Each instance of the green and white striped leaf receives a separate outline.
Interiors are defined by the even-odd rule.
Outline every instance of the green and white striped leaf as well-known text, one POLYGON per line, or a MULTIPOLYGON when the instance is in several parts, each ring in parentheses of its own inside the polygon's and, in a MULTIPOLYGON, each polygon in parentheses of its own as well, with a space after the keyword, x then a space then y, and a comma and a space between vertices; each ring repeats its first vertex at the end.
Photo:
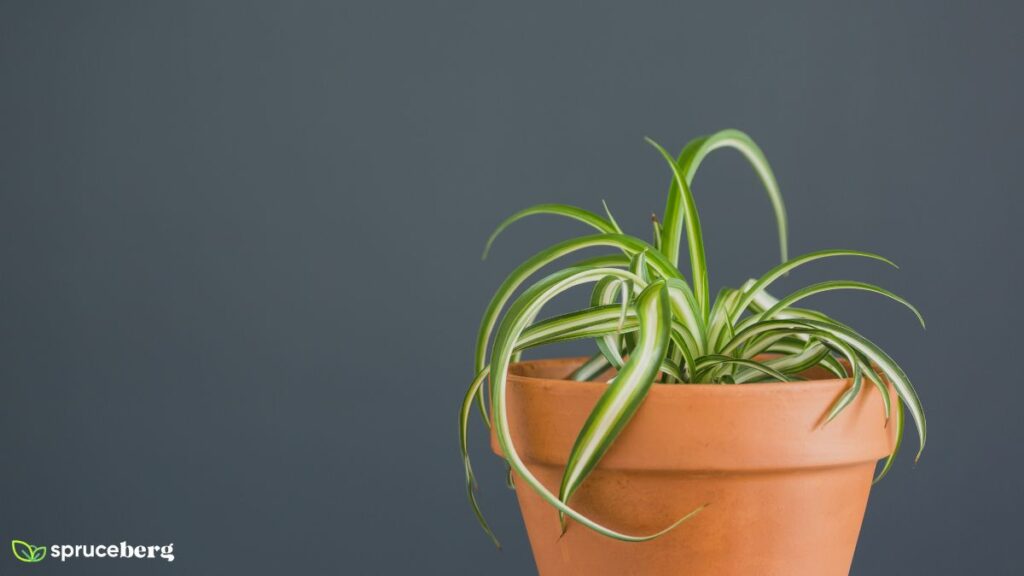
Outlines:
MULTIPOLYGON (((692 374, 693 368, 695 364, 695 351, 698 345, 684 325, 673 319, 670 337, 674 350, 682 357, 685 367, 685 371, 692 374)), ((684 382, 691 381, 686 376, 681 369, 677 379, 684 382)))
POLYGON ((691 336, 696 343, 691 352, 695 354, 701 354, 707 351, 706 341, 707 337, 705 323, 700 313, 699 306, 688 284, 684 280, 670 278, 665 281, 668 288, 673 315, 691 336))
MULTIPOLYGON (((778 231, 781 260, 785 262, 788 258, 788 236, 786 212, 780 191, 774 175, 762 151, 747 134, 736 130, 729 129, 692 140, 686 145, 678 157, 676 163, 683 175, 687 186, 691 184, 696 172, 707 155, 716 150, 724 148, 732 148, 738 150, 751 163, 767 192, 775 213, 778 231)), ((669 196, 662 236, 666 255, 677 264, 683 226, 683 215, 678 211, 680 192, 674 179, 669 191, 669 196)))
POLYGON ((519 336, 525 330, 528 318, 554 297, 576 286, 596 282, 608 275, 626 277, 627 272, 613 268, 579 269, 570 268, 551 275, 530 287, 511 305, 497 332, 492 356, 491 375, 491 396, 493 429, 506 460, 518 476, 545 501, 567 517, 599 533, 614 539, 633 542, 647 541, 658 537, 671 530, 698 512, 699 508, 661 531, 646 535, 632 535, 616 531, 595 521, 564 503, 547 489, 525 464, 513 444, 508 420, 506 400, 508 366, 519 336))
MULTIPOLYGON (((771 201, 776 219, 781 260, 785 262, 788 258, 788 230, 785 206, 774 174, 763 152, 747 134, 733 129, 726 129, 707 136, 697 138, 688 143, 681 152, 676 162, 685 179, 687 186, 691 185, 696 173, 704 159, 713 151, 725 148, 731 148, 740 152, 752 166, 760 179, 771 201)), ((666 254, 673 262, 678 263, 678 250, 682 228, 682 222, 673 222, 671 226, 667 223, 669 214, 678 214, 672 209, 673 199, 680 191, 672 189, 677 185, 674 181, 669 191, 669 205, 666 210, 666 221, 663 244, 670 247, 666 254)))
MULTIPOLYGON (((487 306, 478 331, 474 360, 474 371, 478 372, 486 366, 487 346, 502 309, 515 291, 532 275, 548 264, 566 255, 588 248, 598 246, 607 246, 602 235, 567 240, 537 254, 516 268, 501 285, 487 306)), ((614 254, 589 258, 577 263, 578 267, 593 267, 628 266, 629 257, 621 254, 614 254)), ((489 426, 483 390, 477 396, 480 413, 489 426)), ((627 246, 633 246, 629 241, 620 245, 613 240, 607 240, 612 246, 628 252, 627 246)), ((635 252, 645 248, 643 241, 637 241, 635 252)), ((518 361, 518 355, 514 355, 513 360, 518 361)))
MULTIPOLYGON (((591 295, 591 306, 607 305, 613 302, 617 294, 621 294, 620 313, 620 325, 624 325, 630 309, 633 283, 621 280, 617 278, 607 277, 596 283, 591 295)), ((623 365, 624 360, 621 354, 620 345, 622 330, 612 334, 607 334, 597 339, 596 343, 600 352, 611 365, 617 369, 623 365)))
POLYGON ((733 326, 730 321, 731 311, 741 297, 739 292, 729 288, 722 288, 716 298, 710 316, 708 332, 709 353, 718 350, 733 334, 733 326))
POLYGON ((861 355, 861 362, 864 367, 864 374, 872 383, 880 393, 883 403, 883 408, 887 424, 891 416, 891 396, 887 385, 875 371, 869 360, 861 355))
POLYGON ((536 205, 519 211, 502 221, 489 237, 486 243, 482 258, 486 259, 494 242, 501 233, 512 224, 528 216, 541 214, 556 215, 574 219, 590 226, 600 232, 611 234, 621 234, 621 230, 613 221, 607 220, 590 211, 569 205, 551 203, 536 205))
POLYGON ((834 323, 826 323, 814 320, 804 321, 811 326, 832 334, 838 339, 844 341, 868 359, 870 363, 878 367, 892 384, 905 407, 909 410, 918 432, 919 446, 916 459, 920 458, 925 446, 927 437, 927 425, 922 405, 916 391, 903 370, 893 359, 876 345, 847 327, 834 323))
MULTIPOLYGON (((860 394, 862 388, 863 376, 863 372, 858 359, 851 367, 853 375, 852 384, 837 400, 831 408, 825 420, 825 423, 831 422, 837 416, 860 394)), ((857 358, 856 353, 851 351, 852 355, 847 358, 857 358)))
POLYGON ((479 506, 475 493, 477 489, 477 485, 471 464, 468 449, 468 431, 470 415, 475 398, 479 397, 480 390, 489 373, 489 368, 485 368, 475 377, 465 395, 460 410, 460 451, 464 467, 467 496, 474 514, 482 528, 497 548, 501 548, 500 542, 487 522, 479 506))
POLYGON ((902 444, 904 425, 904 411, 902 402, 897 398, 894 403, 896 408, 893 412, 894 417, 893 420, 895 427, 894 431, 895 437, 895 443, 892 451, 885 461, 881 470, 873 481, 873 485, 879 483, 889 472, 900 450, 902 444))
POLYGON ((927 426, 920 400, 909 379, 896 362, 877 346, 851 329, 837 322, 827 322, 807 319, 798 321, 782 320, 774 320, 766 321, 750 327, 738 333, 722 352, 729 354, 749 339, 764 333, 774 331, 804 332, 828 335, 833 343, 842 342, 868 359, 871 364, 877 367, 893 385, 905 406, 910 412, 918 431, 919 443, 918 459, 923 451, 927 435, 927 426))
POLYGON ((879 294, 902 304, 911 310, 923 328, 925 327, 925 321, 918 309, 905 299, 885 289, 870 283, 848 280, 835 280, 822 282, 797 290, 779 301, 763 313, 747 320, 766 319, 772 319, 792 305, 801 300, 813 295, 825 292, 839 290, 860 290, 879 294))
MULTIPOLYGON (((493 297, 486 310, 478 332, 475 360, 475 370, 479 371, 486 363, 487 345, 492 331, 497 323, 500 312, 516 290, 531 276, 545 266, 567 255, 590 248, 607 247, 622 250, 626 255, 609 255, 589 259, 577 265, 591 267, 628 266, 630 256, 639 252, 653 248, 644 241, 632 237, 614 234, 598 234, 568 240, 557 244, 536 254, 514 270, 501 285, 493 297)), ((660 253, 653 251, 648 263, 663 277, 678 277, 678 272, 660 253)))
POLYGON ((628 360, 602 395, 585 423, 570 453, 564 473, 559 496, 560 500, 567 503, 572 495, 597 464, 640 406, 659 371, 669 342, 671 315, 667 290, 663 280, 651 284, 638 296, 636 306, 640 327, 637 343, 628 360))
POLYGON ((731 320, 734 325, 739 320, 739 316, 743 313, 758 293, 764 291, 767 286, 790 271, 802 265, 818 259, 841 256, 857 256, 881 261, 896 267, 893 262, 882 256, 867 252, 852 250, 824 250, 810 253, 800 256, 776 266, 769 271, 745 290, 733 312, 731 320))
POLYGON ((679 231, 676 226, 685 226, 691 266, 691 279, 693 283, 693 291, 697 301, 702 318, 707 319, 710 308, 706 260, 700 221, 693 196, 685 179, 675 161, 662 146, 650 138, 646 138, 647 142, 656 148, 670 166, 675 180, 675 187, 671 190, 666 210, 666 231, 663 237, 662 248, 670 262, 677 265, 678 259, 679 231), (670 234, 668 229, 670 225, 673 229, 670 234), (673 244, 665 243, 671 239, 673 244))
POLYGON ((549 344, 584 338, 597 338, 603 335, 620 332, 632 332, 638 330, 638 321, 634 310, 630 307, 623 319, 619 305, 611 304, 597 306, 556 316, 531 325, 522 333, 515 347, 516 351, 545 344, 549 344))
POLYGON ((623 231, 614 217, 610 210, 606 201, 602 199, 602 204, 608 219, 611 224, 613 228, 613 233, 623 234, 623 231))

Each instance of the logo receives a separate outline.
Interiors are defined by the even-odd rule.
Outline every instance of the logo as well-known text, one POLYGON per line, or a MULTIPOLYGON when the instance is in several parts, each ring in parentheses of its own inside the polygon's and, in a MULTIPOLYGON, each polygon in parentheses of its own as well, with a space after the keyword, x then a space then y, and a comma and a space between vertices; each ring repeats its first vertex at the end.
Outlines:
POLYGON ((41 546, 38 547, 21 540, 12 540, 11 545, 12 551, 15 557, 22 562, 31 563, 39 562, 46 558, 47 554, 47 546, 41 546))
POLYGON ((35 546, 21 540, 11 540, 11 547, 13 554, 19 561, 27 563, 37 563, 43 560, 48 556, 63 563, 69 560, 81 558, 88 559, 161 559, 168 562, 173 562, 175 558, 173 542, 165 545, 131 545, 124 540, 118 544, 100 545, 91 544, 87 545, 54 544, 50 546, 35 546))

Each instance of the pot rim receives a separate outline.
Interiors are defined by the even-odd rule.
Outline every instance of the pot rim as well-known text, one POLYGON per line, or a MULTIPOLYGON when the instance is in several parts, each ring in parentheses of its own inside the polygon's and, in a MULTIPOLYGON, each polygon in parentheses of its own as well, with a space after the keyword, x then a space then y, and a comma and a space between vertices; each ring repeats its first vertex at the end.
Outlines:
MULTIPOLYGON (((751 471, 828 467, 866 463, 888 456, 894 443, 893 428, 886 421, 881 396, 873 385, 864 385, 859 395, 834 421, 823 423, 830 406, 849 388, 851 379, 826 378, 797 382, 731 385, 717 384, 654 384, 641 406, 602 460, 598 468, 626 470, 751 471)), ((507 405, 511 432, 518 451, 526 463, 563 466, 585 420, 607 386, 604 382, 586 382, 544 377, 545 372, 565 373, 584 361, 584 357, 531 360, 511 364, 508 372, 507 405)), ((493 451, 502 454, 493 427, 490 436, 493 451)))
MULTIPOLYGON (((682 383, 674 384, 654 383, 649 393, 670 394, 694 392, 746 393, 756 391, 775 394, 787 391, 800 392, 810 389, 820 389, 824 386, 847 386, 853 377, 843 379, 834 377, 800 381, 733 384, 709 383, 682 383)), ((509 364, 509 377, 525 383, 548 383, 557 382, 580 387, 603 387, 608 384, 604 381, 584 381, 522 374, 523 369, 529 366, 546 367, 567 362, 580 363, 586 361, 589 357, 577 356, 523 360, 509 364)), ((839 361, 849 370, 849 364, 844 360, 839 361)), ((772 357, 770 355, 759 355, 758 358, 772 357)), ((879 376, 885 381, 884 375, 879 376)))

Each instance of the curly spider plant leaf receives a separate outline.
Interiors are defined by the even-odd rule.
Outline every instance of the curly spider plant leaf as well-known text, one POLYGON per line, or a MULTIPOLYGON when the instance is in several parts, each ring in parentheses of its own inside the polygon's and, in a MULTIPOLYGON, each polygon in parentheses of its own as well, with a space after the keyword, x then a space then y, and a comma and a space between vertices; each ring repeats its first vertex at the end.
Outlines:
POLYGON ((502 221, 489 237, 484 248, 482 259, 486 259, 494 242, 501 233, 512 224, 528 216, 540 214, 556 215, 574 219, 590 226, 599 232, 613 234, 622 233, 621 229, 612 220, 604 218, 590 211, 570 205, 550 203, 535 205, 519 211, 502 221))
MULTIPOLYGON (((490 301, 482 319, 478 332, 475 353, 474 372, 478 372, 486 366, 487 345, 502 308, 516 291, 528 278, 546 265, 564 256, 586 248, 600 246, 611 246, 627 251, 632 247, 636 250, 642 250, 644 242, 616 242, 617 235, 609 239, 602 234, 575 239, 567 240, 537 254, 519 266, 506 278, 490 301)), ((590 258, 578 263, 577 266, 588 267, 629 266, 629 258, 621 253, 590 258)), ((489 428, 490 424, 484 400, 483 389, 477 397, 480 414, 489 428)))
MULTIPOLYGON (((779 342, 794 340, 800 341, 805 344, 810 343, 811 339, 809 335, 804 333, 798 333, 790 336, 783 334, 779 337, 775 336, 770 336, 743 346, 743 356, 749 358, 774 348, 781 352, 786 352, 779 342)), ((818 312, 791 307, 776 314, 776 319, 814 319, 831 322, 835 322, 832 318, 818 312)), ((840 379, 846 379, 850 376, 845 366, 830 355, 826 354, 818 364, 840 379)), ((750 302, 750 309, 756 313, 762 313, 779 301, 763 290, 750 302)), ((745 321, 736 327, 736 332, 741 331, 753 324, 745 321)), ((793 349, 789 347, 789 353, 796 353, 793 349)))
POLYGON ((862 388, 863 380, 863 369, 862 369, 859 355, 855 351, 846 356, 851 363, 851 370, 853 374, 852 384, 836 401, 830 409, 825 419, 826 424, 830 422, 844 410, 859 394, 862 388))
POLYGON ((838 323, 828 323, 815 320, 804 320, 809 325, 830 333, 848 344, 866 357, 872 365, 877 366, 892 384, 904 406, 909 410, 918 432, 919 449, 915 457, 915 461, 919 460, 926 444, 927 432, 927 425, 922 405, 916 391, 904 371, 892 358, 876 345, 851 329, 838 323))
MULTIPOLYGON (((474 370, 478 372, 486 365, 487 345, 502 308, 508 301, 516 290, 532 275, 545 266, 569 254, 589 248, 600 247, 608 247, 620 249, 626 255, 607 255, 588 259, 577 265, 595 267, 620 265, 627 266, 632 255, 652 248, 649 244, 636 238, 618 234, 597 234, 564 241, 538 253, 516 268, 501 285, 486 308, 477 336, 474 370)), ((659 252, 651 251, 650 265, 662 278, 679 278, 679 273, 659 252)), ((479 397, 481 413, 486 423, 487 418, 482 392, 479 397)))
POLYGON ((528 318, 554 297, 573 287, 598 281, 607 276, 619 276, 628 280, 627 272, 613 268, 581 269, 570 268, 551 275, 526 290, 510 307, 498 330, 493 350, 490 381, 493 429, 506 460, 521 480, 525 482, 545 501, 567 517, 603 535, 622 541, 641 542, 656 538, 671 530, 700 510, 696 510, 656 533, 645 535, 632 535, 616 531, 595 521, 564 503, 544 486, 528 468, 522 460, 512 441, 507 414, 506 396, 508 367, 517 340, 526 327, 528 318))
MULTIPOLYGON (((724 148, 732 148, 740 152, 752 166, 762 182, 774 209, 777 225, 781 260, 785 262, 788 258, 787 240, 788 236, 787 219, 783 200, 776 179, 764 154, 754 141, 745 133, 732 129, 726 129, 711 135, 694 139, 685 146, 675 162, 688 189, 703 160, 713 151, 724 148)), ((662 249, 669 260, 678 265, 679 250, 685 215, 685 191, 675 179, 670 187, 665 213, 665 220, 661 227, 662 231, 662 249)))
POLYGON ((868 359, 861 354, 862 364, 867 367, 864 370, 865 376, 869 379, 879 392, 883 402, 883 407, 887 426, 891 415, 891 398, 888 387, 878 375, 868 359))
MULTIPOLYGON (((620 249, 625 255, 609 255, 590 259, 580 265, 603 267, 614 265, 628 266, 630 256, 645 250, 652 250, 651 246, 645 242, 633 237, 616 234, 597 234, 564 241, 538 253, 516 268, 499 287, 486 310, 478 332, 475 369, 479 371, 486 363, 487 345, 492 331, 497 322, 501 309, 508 301, 513 293, 532 275, 545 266, 569 254, 589 248, 600 247, 608 247, 620 249)), ((678 271, 658 252, 651 252, 650 264, 658 274, 664 277, 679 277, 678 271)))
MULTIPOLYGON (((626 325, 620 324, 620 311, 618 306, 605 306, 569 313, 554 317, 533 325, 523 332, 516 345, 516 350, 539 346, 574 339, 600 336, 613 331, 631 331, 639 328, 635 313, 631 307, 626 325)), ((483 529, 499 549, 500 544, 484 517, 475 496, 477 487, 468 452, 468 435, 469 415, 472 410, 473 401, 479 394, 483 383, 491 371, 489 366, 481 370, 475 377, 465 395, 460 412, 460 452, 463 460, 466 480, 467 495, 474 513, 483 529)), ((598 374, 607 369, 606 365, 599 368, 598 374)))
POLYGON ((468 450, 468 431, 469 417, 474 401, 478 396, 482 385, 489 373, 489 367, 480 371, 469 386, 460 409, 460 451, 464 466, 465 480, 468 500, 479 524, 497 548, 501 548, 500 542, 486 520, 476 498, 477 485, 471 463, 468 450))
MULTIPOLYGON (((591 295, 591 306, 610 305, 618 294, 622 295, 620 310, 620 315, 623 324, 630 309, 629 305, 631 298, 632 284, 615 278, 608 277, 596 283, 591 295)), ((606 335, 596 340, 597 347, 607 361, 609 365, 617 369, 621 368, 625 361, 622 357, 620 347, 621 332, 606 335)))
POLYGON ((849 280, 832 280, 818 283, 798 290, 783 298, 761 314, 754 315, 743 322, 753 322, 760 319, 770 319, 797 302, 812 295, 835 290, 859 290, 879 294, 902 304, 914 314, 923 328, 927 327, 924 319, 918 309, 905 299, 881 287, 868 283, 849 280))
POLYGON ((669 342, 671 319, 667 289, 663 280, 649 285, 636 299, 636 308, 640 326, 636 345, 626 362, 602 395, 583 426, 570 453, 564 472, 558 499, 566 503, 597 464, 640 406, 659 371, 669 342))
POLYGON ((843 349, 851 348, 855 354, 847 359, 853 365, 858 354, 866 358, 870 364, 877 367, 893 385, 900 399, 909 410, 917 428, 919 440, 918 460, 926 444, 927 428, 922 405, 916 392, 902 368, 876 345, 841 323, 809 319, 797 320, 769 320, 751 326, 737 334, 724 350, 722 354, 729 354, 749 339, 763 333, 773 331, 783 331, 793 333, 803 333, 827 337, 833 345, 843 349))
MULTIPOLYGON (((773 304, 766 310, 752 304, 751 308, 757 308, 755 316, 759 315, 763 316, 762 320, 769 319, 773 316, 778 318, 816 320, 852 330, 843 324, 823 314, 813 311, 786 306, 774 312, 770 310, 778 305, 780 301, 772 299, 773 304)), ((890 419, 891 411, 891 400, 888 387, 876 373, 871 361, 858 352, 858 356, 863 367, 863 375, 867 377, 881 394, 886 420, 890 419)), ((818 364, 828 370, 841 379, 847 379, 850 375, 844 366, 831 356, 824 356, 818 364)), ((756 318, 749 318, 741 322, 737 330, 741 330, 755 323, 756 318)), ((910 307, 924 327, 923 319, 914 307, 896 296, 896 300, 910 307)), ((757 344, 744 349, 744 353, 758 353, 761 349, 761 345, 757 344)), ((875 291, 870 288, 878 288, 871 285, 866 285, 868 291, 875 291)), ((809 336, 800 333, 799 337, 806 340, 809 336)), ((803 290, 815 291, 813 286, 803 290)), ((848 281, 839 281, 845 284, 848 281)))
MULTIPOLYGON (((639 328, 635 313, 631 307, 626 325, 620 324, 620 311, 618 306, 605 306, 569 313, 554 317, 533 325, 523 332, 516 345, 517 350, 580 338, 595 337, 614 331, 631 331, 639 328)), ((468 498, 475 515, 484 530, 496 545, 501 546, 484 517, 475 496, 476 483, 468 452, 468 435, 469 415, 472 410, 473 400, 479 396, 482 385, 491 371, 488 365, 478 373, 470 385, 464 397, 460 412, 460 451, 464 465, 468 498)), ((601 367, 593 367, 600 373, 607 369, 607 365, 601 367)))
POLYGON ((662 242, 662 250, 672 264, 678 264, 678 248, 680 240, 680 228, 685 226, 691 269, 691 277, 694 292, 702 318, 707 319, 710 308, 706 259, 700 222, 693 196, 689 188, 688 182, 681 172, 676 162, 661 145, 649 138, 645 140, 663 156, 673 173, 675 183, 674 194, 670 191, 669 203, 666 208, 665 236, 662 242), (674 243, 669 245, 668 239, 674 243))
POLYGON ((739 321, 739 316, 743 313, 759 293, 763 293, 764 289, 773 282, 799 266, 823 258, 842 256, 856 256, 881 261, 897 268, 896 264, 884 257, 873 253, 854 250, 833 249, 813 252, 789 260, 778 265, 770 270, 744 290, 740 300, 734 308, 730 320, 733 325, 739 321))
POLYGON ((620 306, 616 304, 596 306, 555 316, 530 325, 520 336, 515 347, 517 351, 535 346, 585 338, 598 338, 604 335, 620 331, 631 332, 638 329, 636 314, 632 307, 627 310, 624 318, 620 306))
POLYGON ((894 417, 895 426, 894 433, 895 442, 892 451, 886 460, 881 470, 874 479, 872 484, 876 484, 882 480, 889 472, 900 450, 902 442, 904 425, 904 412, 902 402, 897 398, 894 403, 895 404, 894 417))

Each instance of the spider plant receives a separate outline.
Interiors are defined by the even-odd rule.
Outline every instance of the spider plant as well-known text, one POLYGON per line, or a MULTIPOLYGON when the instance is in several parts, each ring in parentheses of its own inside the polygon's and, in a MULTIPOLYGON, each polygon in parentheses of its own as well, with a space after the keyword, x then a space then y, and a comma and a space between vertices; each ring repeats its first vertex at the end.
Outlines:
POLYGON ((921 403, 906 374, 888 354, 850 327, 822 313, 795 306, 809 296, 837 290, 858 290, 876 293, 906 306, 924 326, 920 312, 904 299, 879 286, 852 280, 835 280, 813 284, 777 300, 766 291, 773 282, 797 268, 817 260, 841 257, 869 259, 896 266, 883 256, 856 250, 823 250, 791 258, 787 254, 787 224, 783 201, 775 177, 760 148, 745 133, 728 129, 690 141, 676 158, 651 139, 646 140, 663 157, 672 176, 663 222, 654 217, 652 243, 624 233, 605 204, 604 215, 564 204, 542 204, 525 209, 504 220, 487 241, 484 257, 497 237, 510 225, 527 216, 545 214, 570 218, 592 227, 596 233, 560 242, 526 260, 501 284, 486 310, 476 339, 475 376, 464 398, 460 415, 460 442, 470 503, 485 532, 498 544, 473 495, 476 485, 467 450, 467 430, 474 403, 493 430, 509 467, 509 479, 521 480, 558 511, 564 523, 568 518, 611 538, 626 541, 643 541, 658 537, 699 511, 695 511, 655 534, 621 534, 572 508, 571 498, 634 415, 653 384, 682 385, 692 384, 753 385, 763 382, 801 380, 800 373, 817 366, 850 383, 827 413, 826 422, 840 416, 866 384, 877 388, 896 429, 897 444, 874 481, 888 473, 902 438, 905 407, 917 427, 920 455, 926 440, 926 423, 921 403), (582 428, 573 447, 557 494, 545 487, 525 465, 512 442, 506 410, 507 369, 524 350, 547 344, 585 338, 596 341, 595 355, 567 377, 573 380, 595 380, 612 367, 617 371, 582 428), (774 208, 782 263, 737 288, 724 288, 711 298, 701 225, 690 184, 706 155, 723 147, 738 150, 756 171, 774 208), (538 320, 545 304, 564 292, 579 285, 592 285, 589 302, 577 311, 538 320), (594 247, 607 248, 608 254, 579 260, 526 286, 529 280, 546 265, 594 247), (685 233, 689 278, 678 268, 685 233), (489 411, 483 383, 488 382, 489 411), (888 382, 897 393, 890 397, 888 382))

